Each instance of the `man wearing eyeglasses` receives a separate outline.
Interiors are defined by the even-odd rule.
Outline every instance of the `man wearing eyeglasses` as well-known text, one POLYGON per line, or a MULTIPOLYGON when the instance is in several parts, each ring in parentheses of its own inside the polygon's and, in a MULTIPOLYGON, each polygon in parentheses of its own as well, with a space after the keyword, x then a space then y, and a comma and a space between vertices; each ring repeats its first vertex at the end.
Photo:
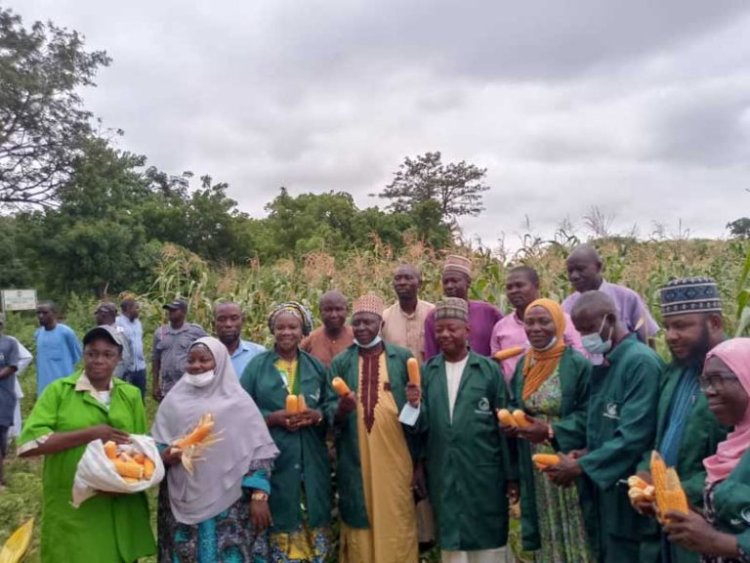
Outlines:
MULTIPOLYGON (((660 290, 661 306, 666 341, 672 355, 672 361, 665 372, 661 388, 655 446, 670 467, 675 467, 690 502, 695 507, 702 508, 706 472, 702 460, 714 454, 718 443, 725 438, 726 433, 709 409, 707 400, 701 389, 710 383, 701 379, 706 354, 725 338, 720 296, 714 279, 705 277, 673 279, 660 290)), ((650 519, 642 537, 640 561, 644 563, 698 563, 700 555, 683 549, 669 542, 654 519, 650 519)), ((649 503, 636 503, 636 510, 653 514, 653 506, 649 503)), ((640 476, 650 479, 647 469, 651 452, 647 452, 641 467, 644 471, 640 476)))

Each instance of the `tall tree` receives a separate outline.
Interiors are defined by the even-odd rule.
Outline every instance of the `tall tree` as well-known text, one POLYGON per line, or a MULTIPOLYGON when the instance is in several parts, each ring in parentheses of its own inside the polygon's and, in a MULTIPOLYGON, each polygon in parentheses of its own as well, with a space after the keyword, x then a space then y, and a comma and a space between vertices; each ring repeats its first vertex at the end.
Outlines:
POLYGON ((742 217, 731 222, 726 225, 726 228, 730 231, 731 237, 744 240, 750 239, 750 218, 746 217, 742 217))
POLYGON ((80 141, 92 134, 92 113, 84 109, 80 93, 81 87, 94 85, 93 78, 98 68, 109 64, 110 59, 104 51, 85 52, 83 37, 76 32, 57 27, 52 23, 35 22, 30 29, 24 28, 21 18, 10 11, 0 8, 0 123, 0 202, 12 207, 49 206, 56 203, 58 189, 66 183, 72 174, 74 160, 80 153, 80 141))
POLYGON ((439 205, 439 210, 444 221, 453 222, 459 217, 464 215, 477 216, 484 210, 482 203, 482 193, 490 189, 483 181, 487 170, 465 162, 442 164, 441 152, 428 152, 413 159, 407 157, 394 175, 393 181, 377 196, 391 200, 389 207, 393 212, 414 212, 422 204, 429 201, 436 201, 439 205))

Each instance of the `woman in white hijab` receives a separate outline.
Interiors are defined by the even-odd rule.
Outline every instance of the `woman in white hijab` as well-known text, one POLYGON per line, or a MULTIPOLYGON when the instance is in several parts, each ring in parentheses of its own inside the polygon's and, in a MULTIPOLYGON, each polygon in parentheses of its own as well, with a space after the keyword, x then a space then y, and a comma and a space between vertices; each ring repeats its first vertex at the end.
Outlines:
POLYGON ((161 490, 158 522, 159 560, 166 562, 265 561, 267 556, 266 530, 270 524, 268 504, 270 469, 279 452, 255 403, 243 390, 233 369, 226 347, 217 338, 205 337, 196 341, 189 350, 186 372, 160 404, 152 431, 153 438, 163 446, 162 457, 168 469, 165 487, 161 490), (193 474, 188 473, 181 463, 181 453, 167 446, 193 428, 204 413, 211 413, 215 421, 214 430, 219 438, 194 463, 193 474))

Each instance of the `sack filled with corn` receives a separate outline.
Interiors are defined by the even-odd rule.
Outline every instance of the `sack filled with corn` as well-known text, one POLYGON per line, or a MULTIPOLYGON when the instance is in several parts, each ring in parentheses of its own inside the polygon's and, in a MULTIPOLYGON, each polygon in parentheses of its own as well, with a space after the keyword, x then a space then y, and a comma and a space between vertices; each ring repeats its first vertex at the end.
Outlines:
POLYGON ((130 444, 117 444, 111 441, 104 443, 100 440, 90 442, 79 461, 73 485, 72 503, 75 508, 100 491, 125 494, 141 492, 157 484, 164 478, 165 472, 159 451, 152 437, 141 435, 130 435, 130 444))

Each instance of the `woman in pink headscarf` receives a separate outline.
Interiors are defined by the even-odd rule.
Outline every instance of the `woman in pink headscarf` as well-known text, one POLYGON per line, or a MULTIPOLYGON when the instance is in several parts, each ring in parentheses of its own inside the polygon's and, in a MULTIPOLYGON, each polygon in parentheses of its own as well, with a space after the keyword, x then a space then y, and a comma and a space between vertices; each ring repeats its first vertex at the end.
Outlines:
POLYGON ((705 502, 705 514, 690 511, 687 515, 677 512, 667 513, 670 523, 664 527, 671 541, 700 554, 703 563, 721 563, 750 562, 750 452, 750 338, 737 338, 723 342, 710 351, 707 355, 701 380, 701 387, 706 395, 709 407, 720 423, 734 428, 725 441, 719 444, 716 454, 704 460, 707 476, 704 494, 705 502))

